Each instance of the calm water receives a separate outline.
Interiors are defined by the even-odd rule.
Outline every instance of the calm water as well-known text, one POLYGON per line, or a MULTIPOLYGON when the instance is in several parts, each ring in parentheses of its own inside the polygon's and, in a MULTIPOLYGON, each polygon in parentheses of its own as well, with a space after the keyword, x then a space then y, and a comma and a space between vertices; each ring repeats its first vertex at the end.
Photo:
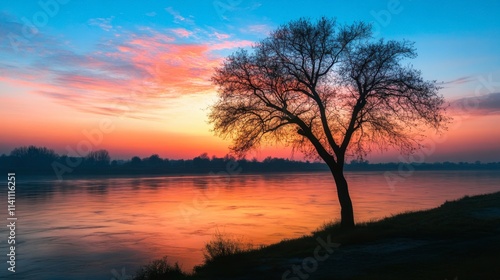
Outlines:
MULTIPOLYGON (((328 221, 339 218, 339 207, 330 173, 311 174, 243 175, 228 177, 198 176, 131 178, 110 178, 67 180, 63 182, 49 181, 30 181, 17 176, 17 257, 15 278, 7 269, 6 258, 6 228, 2 227, 0 243, 2 259, 0 275, 15 279, 112 279, 114 269, 120 274, 133 274, 138 266, 165 255, 173 262, 178 261, 184 270, 190 270, 193 266, 202 262, 202 247, 213 235, 216 230, 255 244, 269 244, 287 238, 293 238, 309 233, 328 221)), ((404 211, 430 208, 463 196, 500 191, 500 174, 484 171, 472 172, 416 172, 409 177, 395 183, 382 172, 359 172, 347 174, 354 206, 356 221, 365 221, 384 217, 404 211)), ((0 195, 1 200, 6 201, 6 191, 0 195)), ((1 213, 5 223, 6 213, 5 208, 1 213)))

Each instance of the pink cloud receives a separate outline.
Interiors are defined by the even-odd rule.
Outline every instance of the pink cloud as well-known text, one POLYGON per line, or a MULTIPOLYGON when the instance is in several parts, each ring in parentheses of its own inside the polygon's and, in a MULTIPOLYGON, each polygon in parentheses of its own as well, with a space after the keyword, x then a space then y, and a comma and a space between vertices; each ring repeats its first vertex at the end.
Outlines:
POLYGON ((216 32, 215 32, 211 35, 213 36, 219 40, 225 40, 230 38, 230 35, 222 33, 216 32))
POLYGON ((177 28, 175 29, 170 29, 170 31, 174 33, 177 37, 185 38, 189 37, 194 33, 183 28, 177 28))
MULTIPOLYGON (((201 94, 215 91, 210 81, 214 68, 220 65, 223 59, 216 51, 251 46, 252 42, 244 40, 229 40, 228 34, 213 33, 219 39, 212 43, 209 39, 203 42, 180 43, 180 39, 193 33, 188 30, 180 28, 174 30, 176 37, 149 29, 144 29, 139 33, 129 34, 118 39, 103 42, 98 50, 88 54, 78 54, 68 50, 55 48, 50 50, 50 54, 38 60, 37 66, 8 70, 9 75, 0 79, 4 80, 8 79, 7 83, 25 83, 25 87, 30 87, 34 93, 48 97, 56 102, 82 111, 103 114, 114 114, 124 111, 120 109, 113 109, 113 104, 118 103, 133 104, 132 117, 144 116, 144 111, 154 115, 155 110, 169 106, 168 99, 188 94, 201 94)), ((207 33, 210 39, 215 37, 207 33)))
POLYGON ((199 93, 213 89, 209 81, 214 68, 221 62, 221 58, 215 56, 210 53, 211 46, 204 44, 178 44, 161 40, 156 37, 151 37, 137 38, 132 41, 129 46, 122 46, 122 50, 126 50, 126 53, 122 53, 123 59, 128 59, 137 68, 148 74, 148 78, 144 82, 148 85, 151 95, 165 96, 165 94, 172 96, 178 96, 182 94, 199 93))
MULTIPOLYGON (((252 46, 252 42, 247 40, 229 41, 222 41, 214 44, 206 43, 200 43, 180 44, 171 38, 162 34, 154 34, 151 36, 135 37, 129 44, 124 44, 120 49, 125 52, 120 54, 124 60, 128 60, 137 68, 148 74, 148 78, 144 82, 148 84, 153 96, 166 96, 164 95, 177 96, 184 94, 201 93, 214 90, 210 80, 214 68, 220 65, 223 58, 212 53, 212 52, 218 50, 252 46)), ((189 31, 182 29, 178 29, 179 35, 189 31)))

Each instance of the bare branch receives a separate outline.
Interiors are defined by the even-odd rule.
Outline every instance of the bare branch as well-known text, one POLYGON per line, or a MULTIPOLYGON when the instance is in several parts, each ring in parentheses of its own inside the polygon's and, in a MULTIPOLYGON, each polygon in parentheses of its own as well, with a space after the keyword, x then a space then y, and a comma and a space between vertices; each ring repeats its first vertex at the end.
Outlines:
POLYGON ((222 66, 215 71, 212 81, 218 87, 219 101, 213 106, 209 118, 219 136, 233 139, 233 150, 242 153, 257 147, 263 142, 272 141, 287 143, 309 155, 313 151, 324 160, 342 165, 347 151, 362 156, 375 144, 383 147, 394 146, 406 151, 414 146, 418 132, 426 126, 441 130, 448 120, 444 113, 444 100, 438 93, 439 89, 433 81, 424 81, 420 72, 402 62, 417 56, 413 44, 407 41, 370 41, 371 30, 369 25, 360 23, 340 27, 334 20, 323 18, 314 23, 306 19, 299 19, 280 27, 268 37, 254 46, 252 52, 241 50, 228 57, 222 66))

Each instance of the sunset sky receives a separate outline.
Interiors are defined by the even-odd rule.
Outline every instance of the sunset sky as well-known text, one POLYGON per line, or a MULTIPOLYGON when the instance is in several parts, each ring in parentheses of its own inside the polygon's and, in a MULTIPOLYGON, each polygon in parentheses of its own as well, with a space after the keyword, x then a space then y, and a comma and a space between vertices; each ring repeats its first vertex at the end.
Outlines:
MULTIPOLYGON (((213 70, 225 57, 239 48, 247 48, 280 25, 301 17, 318 18, 322 16, 335 17, 341 23, 364 21, 373 23, 376 38, 413 40, 419 56, 411 62, 427 79, 439 81, 443 87, 441 93, 451 105, 450 113, 455 119, 448 132, 439 138, 429 135, 429 143, 436 147, 425 155, 425 161, 500 161, 500 1, 414 1, 408 0, 368 1, 281 1, 220 0, 210 1, 94 1, 65 0, 17 1, 3 1, 0 10, 0 153, 8 154, 13 148, 24 145, 46 146, 61 154, 78 155, 92 149, 107 149, 113 159, 127 159, 136 155, 145 157, 155 153, 165 158, 191 158, 206 152, 210 155, 224 156, 230 143, 214 136, 207 121, 208 108, 216 99, 216 92, 210 81, 213 70)), ((289 149, 270 146, 247 156, 261 159, 267 156, 292 157, 289 149)), ((372 161, 398 161, 397 154, 389 152, 383 155, 375 153, 368 158, 372 161)), ((301 154, 295 154, 293 159, 302 159, 301 154)))

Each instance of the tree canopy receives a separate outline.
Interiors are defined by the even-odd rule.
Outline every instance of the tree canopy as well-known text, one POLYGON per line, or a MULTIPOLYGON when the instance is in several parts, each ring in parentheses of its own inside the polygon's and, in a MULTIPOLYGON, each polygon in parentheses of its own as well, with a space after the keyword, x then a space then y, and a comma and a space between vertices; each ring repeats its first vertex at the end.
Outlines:
POLYGON ((359 23, 341 25, 332 19, 323 18, 314 23, 305 18, 293 21, 280 27, 249 50, 240 50, 228 57, 220 68, 216 69, 211 81, 218 87, 219 98, 209 114, 209 119, 218 135, 233 139, 232 150, 241 155, 265 142, 277 142, 289 145, 311 157, 320 157, 328 163, 343 164, 346 153, 362 157, 374 147, 385 148, 393 146, 407 152, 418 146, 418 142, 426 128, 441 129, 446 123, 443 97, 438 94, 439 89, 435 82, 424 80, 420 72, 404 61, 416 57, 416 50, 410 41, 378 40, 372 38, 370 25, 359 23))

